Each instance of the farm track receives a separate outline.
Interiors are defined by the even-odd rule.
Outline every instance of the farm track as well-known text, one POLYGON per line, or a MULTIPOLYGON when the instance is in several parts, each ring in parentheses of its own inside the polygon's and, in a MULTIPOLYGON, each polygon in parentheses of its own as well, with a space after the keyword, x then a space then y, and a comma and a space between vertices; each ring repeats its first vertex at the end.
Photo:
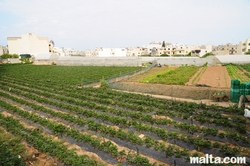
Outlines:
MULTIPOLYGON (((112 103, 113 104, 115 103, 112 101, 107 100, 107 101, 104 102, 109 102, 100 106, 106 106, 108 105, 112 107, 112 103), (108 103, 111 102, 110 104, 108 103)), ((12 91, 13 91, 17 88, 13 86, 11 89, 9 94, 13 94, 12 91)), ((149 110, 149 115, 153 116, 152 115, 151 113, 150 115, 150 112, 154 112, 158 110, 156 108, 154 111, 154 109, 150 111, 149 110)), ((5 88, 5 92, 8 92, 8 88, 11 86, 6 86, 5 88)), ((132 110, 133 108, 131 107, 129 107, 127 108, 128 112, 132 110)), ((56 101, 53 97, 52 95, 51 101, 54 102, 56 101)), ((75 106, 71 104, 64 101, 66 103, 63 103, 68 105, 75 106)), ((97 98, 97 97, 93 95, 94 97, 92 99, 100 99, 102 98, 97 98)), ((134 99, 130 101, 134 101, 134 103, 136 103, 136 99, 134 99)), ((42 97, 44 98, 51 99, 46 97, 46 96, 42 97)), ((120 105, 120 103, 118 102, 115 104, 120 105)), ((24 93, 26 91, 22 90, 20 90, 24 93)), ((111 99, 115 97, 110 97, 109 99, 111 100, 111 99)), ((140 105, 139 103, 136 107, 140 106, 140 105)), ((58 91, 54 91, 58 93, 60 92, 58 91)), ((30 89, 31 88, 27 88, 26 90, 30 89)), ((146 122, 148 123, 144 123, 147 124, 151 122, 146 122)), ((70 92, 70 89, 67 91, 70 92)), ((80 97, 79 100, 82 100, 80 97)), ((16 80, 17 82, 20 80, 16 80)), ((60 102, 62 101, 58 101, 56 102, 60 102)), ((118 108, 122 108, 120 107, 118 106, 118 108)), ((10 85, 12 84, 7 84, 10 85)), ((56 95, 59 96, 61 95, 56 95)), ((2 83, 4 83, 3 81, 2 83)), ((24 97, 23 99, 25 99, 24 97)), ((111 113, 110 115, 112 115, 111 113)), ((7 83, 7 80, 6 81, 7 83)), ((71 91, 72 93, 72 90, 71 91)), ((138 103, 138 100, 137 101, 138 103)))

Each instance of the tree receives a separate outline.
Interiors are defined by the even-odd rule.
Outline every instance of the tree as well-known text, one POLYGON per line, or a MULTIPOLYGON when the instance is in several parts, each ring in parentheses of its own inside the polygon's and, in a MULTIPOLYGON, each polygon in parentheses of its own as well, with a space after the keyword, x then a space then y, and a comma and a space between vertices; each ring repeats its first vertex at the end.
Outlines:
POLYGON ((163 47, 165 47, 165 41, 163 41, 162 46, 163 47))

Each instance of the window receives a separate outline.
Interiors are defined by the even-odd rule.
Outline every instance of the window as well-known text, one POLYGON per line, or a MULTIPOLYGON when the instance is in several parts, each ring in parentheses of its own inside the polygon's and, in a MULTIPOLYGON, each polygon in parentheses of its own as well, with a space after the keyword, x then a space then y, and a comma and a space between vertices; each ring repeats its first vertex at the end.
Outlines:
POLYGON ((250 43, 247 44, 250 46, 250 43))
POLYGON ((181 53, 181 51, 178 52, 181 53))

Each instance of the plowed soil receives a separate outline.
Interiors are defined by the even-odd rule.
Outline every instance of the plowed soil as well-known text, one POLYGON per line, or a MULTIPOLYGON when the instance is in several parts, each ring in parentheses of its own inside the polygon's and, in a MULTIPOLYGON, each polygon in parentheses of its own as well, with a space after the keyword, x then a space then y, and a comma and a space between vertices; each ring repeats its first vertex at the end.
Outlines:
POLYGON ((225 66, 208 66, 206 70, 201 76, 200 80, 196 83, 201 84, 205 84, 213 87, 222 88, 229 88, 230 86, 231 79, 225 66))

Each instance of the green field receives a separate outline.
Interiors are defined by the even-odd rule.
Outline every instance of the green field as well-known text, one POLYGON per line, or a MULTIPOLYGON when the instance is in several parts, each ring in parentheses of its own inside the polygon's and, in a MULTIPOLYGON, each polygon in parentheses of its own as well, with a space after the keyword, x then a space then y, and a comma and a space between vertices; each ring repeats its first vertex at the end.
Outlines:
POLYGON ((231 79, 236 79, 240 81, 241 83, 248 82, 250 81, 249 66, 250 66, 249 64, 245 65, 229 64, 227 65, 226 66, 227 70, 231 79))
POLYGON ((176 68, 172 68, 170 67, 166 70, 162 72, 146 77, 139 81, 139 82, 148 83, 155 83, 173 85, 185 85, 185 83, 187 83, 192 75, 193 75, 198 71, 199 67, 195 66, 183 66, 176 68))
POLYGON ((46 66, 30 65, 26 65, 20 64, 22 65, 0 65, 0 75, 3 71, 5 75, 14 76, 18 75, 23 78, 26 79, 33 79, 39 81, 40 83, 44 83, 60 85, 81 85, 95 82, 99 82, 102 78, 107 79, 111 77, 113 77, 127 74, 132 73, 141 69, 143 68, 139 67, 113 67, 91 66, 46 66))
MULTIPOLYGON (((181 102, 174 100, 165 100, 143 95, 121 92, 115 90, 89 87, 82 88, 70 85, 81 84, 84 78, 97 82, 103 77, 107 78, 140 69, 136 67, 81 67, 19 65, 0 65, 0 128, 22 141, 53 158, 66 165, 83 166, 127 165, 136 166, 157 166, 170 165, 174 162, 178 165, 189 165, 189 156, 203 156, 207 153, 221 157, 228 156, 243 156, 250 157, 249 119, 243 118, 244 110, 233 107, 226 108, 214 105, 209 106, 188 102, 181 102), (76 145, 83 151, 91 153, 87 155, 79 155, 76 150, 71 149, 63 142, 76 145), (93 158, 93 154, 97 155, 100 159, 93 158)), ((186 75, 192 75, 198 67, 184 66, 162 74, 168 74, 172 71, 181 71, 186 75)), ((3 155, 16 154, 11 151, 3 155)), ((171 79, 178 79, 175 74, 171 79)), ((21 151, 17 151, 23 157, 21 151)))

